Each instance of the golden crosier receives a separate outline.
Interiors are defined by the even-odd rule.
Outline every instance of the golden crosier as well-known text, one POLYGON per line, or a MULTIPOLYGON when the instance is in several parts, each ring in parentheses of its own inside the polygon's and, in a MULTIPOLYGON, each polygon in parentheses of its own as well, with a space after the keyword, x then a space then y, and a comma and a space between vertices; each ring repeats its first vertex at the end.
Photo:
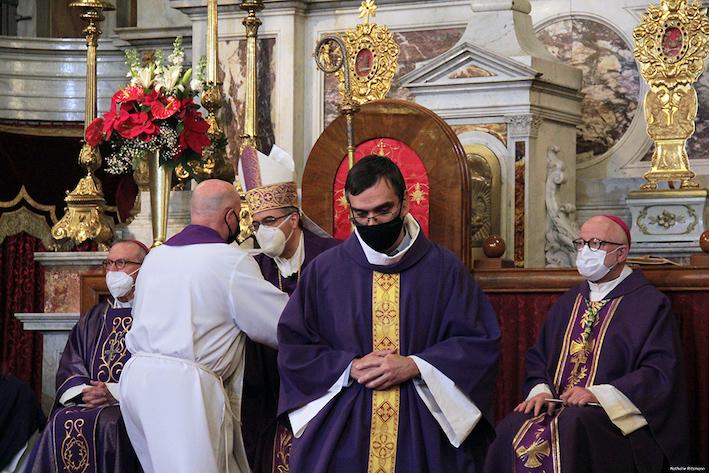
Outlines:
POLYGON ((693 135, 698 106, 697 95, 693 85, 703 72, 705 59, 709 51, 709 20, 706 16, 706 9, 702 9, 696 0, 691 4, 686 0, 663 0, 660 5, 650 5, 640 24, 632 33, 636 43, 634 54, 640 65, 640 71, 650 86, 644 101, 648 133, 655 143, 655 150, 652 157, 651 169, 644 176, 647 182, 640 187, 642 191, 656 190, 658 181, 681 181, 681 189, 693 189, 699 186, 694 180, 695 174, 690 169, 685 142, 693 135))

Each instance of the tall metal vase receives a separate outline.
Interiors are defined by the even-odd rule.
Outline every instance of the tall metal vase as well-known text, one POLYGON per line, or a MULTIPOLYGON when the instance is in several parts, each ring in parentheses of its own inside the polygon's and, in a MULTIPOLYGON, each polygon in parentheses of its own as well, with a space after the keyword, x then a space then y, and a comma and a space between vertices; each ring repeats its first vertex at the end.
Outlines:
POLYGON ((153 241, 152 247, 159 246, 165 242, 167 233, 168 214, 172 168, 160 165, 159 151, 146 153, 148 168, 151 211, 151 217, 153 241))

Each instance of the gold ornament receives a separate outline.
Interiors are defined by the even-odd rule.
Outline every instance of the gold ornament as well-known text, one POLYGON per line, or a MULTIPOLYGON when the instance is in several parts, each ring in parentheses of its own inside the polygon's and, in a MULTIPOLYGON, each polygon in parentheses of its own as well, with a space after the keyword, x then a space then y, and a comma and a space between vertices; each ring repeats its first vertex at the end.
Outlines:
POLYGON ((709 51, 709 19, 697 0, 690 4, 688 0, 662 0, 660 5, 650 5, 640 24, 633 32, 636 45, 633 52, 640 65, 641 73, 650 86, 644 100, 648 134, 656 144, 652 158, 651 169, 644 176, 647 182, 640 187, 643 192, 656 190, 658 181, 673 181, 680 180, 680 189, 694 189, 700 187, 694 180, 696 174, 690 170, 685 142, 694 134, 698 106, 697 95, 693 85, 703 72, 705 59, 709 51))
POLYGON ((359 9, 360 14, 359 15, 359 19, 365 18, 365 24, 368 24, 370 16, 375 18, 376 14, 377 7, 374 0, 364 0, 361 5, 359 9))
MULTIPOLYGON (((391 82, 398 69, 397 61, 400 49, 388 27, 375 24, 369 24, 367 15, 365 24, 359 24, 353 29, 345 31, 341 36, 346 46, 351 88, 351 97, 355 104, 360 105, 373 101, 384 99, 391 88, 391 82)), ((344 68, 340 68, 336 74, 339 81, 339 93, 345 97, 344 68)), ((361 9, 367 4, 371 0, 363 1, 361 9)))
MULTIPOLYGON (((65 199, 67 205, 65 215, 52 229, 52 237, 56 240, 79 244, 87 240, 96 240, 100 251, 108 250, 107 242, 113 238, 113 228, 111 220, 104 215, 105 201, 100 182, 94 177, 94 171, 101 166, 101 157, 98 149, 84 143, 79 155, 79 163, 87 169, 87 175, 81 179, 76 187, 65 199)), ((96 52, 101 31, 98 26, 105 18, 102 12, 116 9, 111 3, 101 0, 79 0, 69 4, 70 7, 80 9, 80 17, 89 24, 83 31, 86 38, 87 50, 87 64, 85 104, 85 129, 96 116, 97 106, 97 63, 96 52)))

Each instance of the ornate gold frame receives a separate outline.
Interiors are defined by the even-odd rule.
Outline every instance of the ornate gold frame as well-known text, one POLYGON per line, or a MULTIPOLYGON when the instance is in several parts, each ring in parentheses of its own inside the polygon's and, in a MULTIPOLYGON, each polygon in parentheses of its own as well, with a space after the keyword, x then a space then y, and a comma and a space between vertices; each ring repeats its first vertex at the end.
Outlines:
POLYGON ((705 59, 709 51, 709 19, 697 0, 690 4, 688 0, 661 0, 660 5, 650 5, 640 24, 632 33, 637 45, 633 52, 640 66, 640 71, 650 86, 644 100, 648 134, 656 144, 652 158, 651 169, 644 176, 647 182, 640 187, 642 191, 656 191, 658 181, 676 181, 681 181, 680 189, 695 189, 700 186, 694 179, 696 174, 690 170, 685 142, 695 133, 695 120, 698 108, 697 94, 693 86, 703 72, 705 59))

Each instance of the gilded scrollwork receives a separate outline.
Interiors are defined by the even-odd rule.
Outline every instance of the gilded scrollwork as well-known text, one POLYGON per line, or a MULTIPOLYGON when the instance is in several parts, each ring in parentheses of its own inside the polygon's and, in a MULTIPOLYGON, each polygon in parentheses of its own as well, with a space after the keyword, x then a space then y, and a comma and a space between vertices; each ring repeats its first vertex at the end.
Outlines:
MULTIPOLYGON (((342 36, 347 48, 347 59, 349 66, 350 81, 352 89, 352 100, 359 105, 385 98, 391 86, 392 79, 397 71, 398 65, 397 61, 400 49, 388 27, 375 24, 359 24, 352 30, 347 30, 342 36)), ((337 71, 337 76, 340 82, 339 89, 340 93, 344 95, 344 69, 342 68, 337 71)))
POLYGON ((644 100, 648 134, 655 142, 655 150, 652 157, 651 169, 644 176, 647 182, 641 186, 641 190, 650 191, 656 189, 659 181, 680 181, 682 189, 698 188, 698 184, 694 181, 695 173, 690 170, 685 141, 694 133, 698 106, 697 95, 693 85, 704 71, 704 62, 709 50, 709 19, 697 0, 661 0, 660 5, 650 5, 640 24, 633 32, 636 45, 633 52, 640 66, 640 72, 651 87, 644 100))

